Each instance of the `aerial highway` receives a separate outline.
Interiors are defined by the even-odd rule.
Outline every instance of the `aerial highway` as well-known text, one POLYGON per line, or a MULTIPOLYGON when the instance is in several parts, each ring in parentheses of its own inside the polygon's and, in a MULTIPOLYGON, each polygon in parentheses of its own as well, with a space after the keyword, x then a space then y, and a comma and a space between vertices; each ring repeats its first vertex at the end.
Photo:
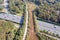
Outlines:
POLYGON ((54 34, 59 34, 60 37, 60 26, 59 26, 52 24, 45 22, 37 20, 37 24, 40 29, 41 30, 45 30, 49 32, 56 33, 54 34))

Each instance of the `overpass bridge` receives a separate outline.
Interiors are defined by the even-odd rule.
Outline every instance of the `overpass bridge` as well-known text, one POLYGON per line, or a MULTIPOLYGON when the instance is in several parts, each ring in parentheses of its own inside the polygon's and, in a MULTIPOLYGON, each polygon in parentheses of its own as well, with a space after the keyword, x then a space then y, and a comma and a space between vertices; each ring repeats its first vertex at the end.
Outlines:
MULTIPOLYGON (((10 21, 18 23, 20 23, 21 19, 21 16, 18 16, 6 13, 0 13, 0 19, 4 19, 10 21)), ((22 18, 23 18, 23 17, 22 16, 22 18)))

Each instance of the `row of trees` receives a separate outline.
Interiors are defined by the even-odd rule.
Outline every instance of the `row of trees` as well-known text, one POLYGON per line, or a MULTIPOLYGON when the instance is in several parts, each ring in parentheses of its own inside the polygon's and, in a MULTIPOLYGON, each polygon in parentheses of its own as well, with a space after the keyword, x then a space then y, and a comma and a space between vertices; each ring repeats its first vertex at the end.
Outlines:
POLYGON ((59 34, 57 34, 44 30, 39 32, 44 33, 46 33, 44 34, 50 35, 54 37, 60 38, 59 34))
POLYGON ((39 37, 39 40, 58 40, 51 37, 47 36, 43 34, 38 33, 40 34, 36 35, 39 37))
POLYGON ((36 34, 39 39, 40 40, 58 40, 56 38, 59 38, 59 35, 57 34, 55 34, 51 32, 44 30, 38 30, 40 31, 36 33, 38 34, 36 34), (51 38, 53 37, 57 37, 55 38, 51 38), (52 37, 50 37, 51 35, 52 37))

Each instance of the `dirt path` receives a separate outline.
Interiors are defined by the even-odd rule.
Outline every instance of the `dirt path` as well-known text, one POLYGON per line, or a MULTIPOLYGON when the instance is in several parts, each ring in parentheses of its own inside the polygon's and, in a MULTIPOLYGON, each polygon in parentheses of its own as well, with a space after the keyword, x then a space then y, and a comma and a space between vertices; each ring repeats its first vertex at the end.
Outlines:
POLYGON ((29 10, 29 30, 28 37, 29 35, 29 40, 38 40, 38 39, 34 30, 34 26, 33 21, 32 11, 34 10, 34 4, 30 3, 29 5, 28 3, 29 8, 28 12, 29 10))

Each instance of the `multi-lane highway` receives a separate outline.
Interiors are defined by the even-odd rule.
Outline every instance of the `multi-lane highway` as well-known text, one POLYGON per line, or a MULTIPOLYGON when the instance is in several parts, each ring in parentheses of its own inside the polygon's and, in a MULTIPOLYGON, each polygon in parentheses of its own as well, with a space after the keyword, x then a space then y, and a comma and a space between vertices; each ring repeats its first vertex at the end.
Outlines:
POLYGON ((45 30, 53 33, 58 34, 60 35, 60 26, 59 26, 52 24, 45 22, 37 20, 37 24, 40 29, 41 30, 45 30))
POLYGON ((3 19, 8 20, 13 22, 20 23, 21 17, 19 16, 14 15, 6 13, 0 13, 0 18, 3 19))

